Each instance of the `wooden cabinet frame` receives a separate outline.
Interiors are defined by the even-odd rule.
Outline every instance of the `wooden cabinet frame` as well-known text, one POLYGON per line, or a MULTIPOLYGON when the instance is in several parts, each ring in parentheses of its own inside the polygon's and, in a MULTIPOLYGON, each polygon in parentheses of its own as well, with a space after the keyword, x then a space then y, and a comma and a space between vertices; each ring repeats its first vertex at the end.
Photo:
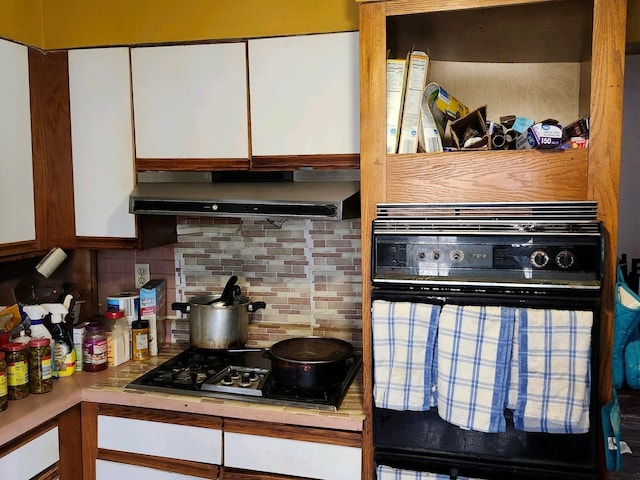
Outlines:
MULTIPOLYGON (((478 0, 445 2, 438 0, 391 0, 360 3, 361 117, 361 162, 363 305, 371 304, 371 221, 375 218, 376 204, 382 202, 501 201, 592 200, 598 201, 599 218, 603 221, 606 232, 605 272, 602 299, 600 342, 600 403, 604 404, 610 397, 611 385, 610 359, 612 342, 613 294, 617 249, 619 176, 620 172, 622 101, 625 52, 626 0, 593 0, 593 19, 590 50, 590 58, 579 60, 589 64, 589 76, 580 80, 590 94, 584 100, 590 116, 590 146, 588 150, 561 153, 556 156, 535 151, 457 152, 446 154, 420 155, 387 155, 385 126, 386 112, 386 75, 387 17, 455 10, 459 11, 498 7, 548 8, 558 4, 556 0, 478 0)), ((369 308, 363 308, 365 420, 364 431, 363 478, 374 478, 372 419, 372 374, 371 317, 369 308)), ((487 16, 486 28, 491 29, 491 16, 487 16)), ((457 41, 455 34, 448 40, 457 41)))

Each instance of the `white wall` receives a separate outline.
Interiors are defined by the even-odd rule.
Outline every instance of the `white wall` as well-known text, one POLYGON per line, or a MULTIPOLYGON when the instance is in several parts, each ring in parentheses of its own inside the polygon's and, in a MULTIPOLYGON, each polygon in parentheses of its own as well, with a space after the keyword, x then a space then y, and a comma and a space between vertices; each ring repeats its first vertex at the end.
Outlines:
POLYGON ((632 258, 640 258, 640 55, 627 55, 626 59, 623 116, 623 129, 620 190, 618 255, 626 253, 630 265, 632 258))

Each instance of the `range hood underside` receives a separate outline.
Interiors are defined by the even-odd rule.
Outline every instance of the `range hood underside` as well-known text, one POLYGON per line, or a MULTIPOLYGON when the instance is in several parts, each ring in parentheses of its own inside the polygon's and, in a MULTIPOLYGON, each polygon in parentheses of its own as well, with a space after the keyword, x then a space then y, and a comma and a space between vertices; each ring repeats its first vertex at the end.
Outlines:
POLYGON ((198 182, 184 183, 162 182, 139 183, 130 196, 129 211, 135 214, 166 215, 242 217, 287 218, 310 218, 324 220, 339 220, 360 217, 359 181, 312 181, 310 182, 278 182, 212 183, 198 182))

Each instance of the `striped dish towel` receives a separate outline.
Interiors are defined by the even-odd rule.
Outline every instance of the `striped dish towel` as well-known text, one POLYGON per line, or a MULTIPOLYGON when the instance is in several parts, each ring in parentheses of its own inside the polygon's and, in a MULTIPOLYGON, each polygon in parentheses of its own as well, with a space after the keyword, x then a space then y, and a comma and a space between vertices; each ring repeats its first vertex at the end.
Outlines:
POLYGON ((428 410, 432 402, 431 396, 435 385, 435 379, 431 377, 438 318, 440 306, 406 302, 390 302, 382 300, 375 300, 372 305, 373 348, 374 364, 374 402, 377 407, 398 410, 412 410, 419 411, 428 410))
POLYGON ((518 401, 514 414, 514 424, 517 429, 533 432, 562 433, 585 433, 589 431, 589 416, 591 369, 591 330, 593 322, 593 312, 538 309, 518 309, 517 318, 519 333, 519 357, 518 401))
MULTIPOLYGON (((397 469, 384 465, 379 465, 376 470, 377 480, 449 480, 453 478, 448 475, 414 471, 408 470, 397 469)), ((468 477, 457 476, 457 480, 474 480, 468 477)))
POLYGON ((444 305, 440 316, 438 332, 438 378, 437 382, 438 400, 438 412, 441 418, 464 429, 486 432, 506 432, 506 423, 504 412, 508 370, 510 364, 515 316, 515 309, 510 307, 470 306, 444 305))
POLYGON ((513 411, 517 408, 517 404, 519 391, 519 364, 518 360, 519 354, 519 323, 516 311, 516 316, 513 331, 513 339, 511 361, 507 383, 507 391, 506 408, 507 408, 513 411))

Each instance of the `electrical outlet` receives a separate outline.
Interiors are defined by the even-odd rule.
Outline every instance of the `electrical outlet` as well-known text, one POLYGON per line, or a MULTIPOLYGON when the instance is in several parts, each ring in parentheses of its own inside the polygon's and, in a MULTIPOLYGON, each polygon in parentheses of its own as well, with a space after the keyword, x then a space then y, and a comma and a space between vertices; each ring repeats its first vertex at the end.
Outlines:
POLYGON ((135 264, 135 280, 136 288, 140 288, 150 280, 149 264, 135 264))

